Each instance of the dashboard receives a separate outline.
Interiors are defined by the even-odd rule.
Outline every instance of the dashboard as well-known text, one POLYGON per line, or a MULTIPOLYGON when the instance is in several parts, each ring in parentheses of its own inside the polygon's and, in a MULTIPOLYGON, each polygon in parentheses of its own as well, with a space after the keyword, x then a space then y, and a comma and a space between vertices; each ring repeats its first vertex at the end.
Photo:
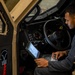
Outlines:
POLYGON ((45 48, 49 45, 48 44, 45 38, 43 31, 43 26, 45 22, 45 21, 42 22, 40 22, 32 24, 27 25, 25 30, 28 40, 29 41, 33 43, 36 48, 39 48, 37 49, 41 51, 41 53, 46 53, 47 50, 51 51, 50 50, 45 48))
POLYGON ((60 19, 55 19, 43 21, 33 23, 27 24, 25 25, 25 29, 23 29, 24 33, 22 39, 23 37, 25 41, 24 42, 26 47, 26 45, 29 40, 32 44, 33 43, 34 46, 42 53, 52 53, 50 52, 55 51, 59 49, 62 50, 60 49, 64 49, 70 45, 70 38, 71 40, 70 35, 68 32, 66 33, 67 32, 63 33, 65 32, 61 30, 65 30, 66 28, 63 23, 63 21, 59 18, 60 19), (65 33, 66 39, 64 36, 65 33), (48 41, 49 38, 50 44, 48 41), (64 41, 67 40, 67 42, 64 41), (60 32, 61 31, 63 32, 60 32), (57 34, 54 34, 55 33, 57 34), (49 37, 50 36, 52 37, 49 37))

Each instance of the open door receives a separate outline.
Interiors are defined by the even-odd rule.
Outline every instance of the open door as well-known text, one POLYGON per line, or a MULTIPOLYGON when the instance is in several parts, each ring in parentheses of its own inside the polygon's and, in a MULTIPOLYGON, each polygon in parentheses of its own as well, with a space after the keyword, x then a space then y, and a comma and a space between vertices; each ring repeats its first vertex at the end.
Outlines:
MULTIPOLYGON (((18 65, 17 62, 18 64, 17 59, 17 49, 16 47, 17 43, 17 39, 16 41, 17 37, 17 28, 20 21, 26 16, 27 16, 27 15, 33 7, 37 4, 39 0, 21 0, 17 1, 17 2, 10 11, 10 9, 9 9, 11 5, 7 5, 7 2, 5 2, 2 0, 0 0, 0 56, 1 60, 0 61, 1 61, 0 66, 0 74, 3 75, 4 72, 5 74, 6 75, 18 75, 18 71, 19 73, 18 69, 18 65), (7 64, 6 65, 6 66, 3 65, 7 64), (2 68, 5 67, 4 69, 2 68)), ((11 1, 11 4, 12 2, 13 1, 14 1, 16 0, 7 0, 9 4, 10 1, 11 1)))

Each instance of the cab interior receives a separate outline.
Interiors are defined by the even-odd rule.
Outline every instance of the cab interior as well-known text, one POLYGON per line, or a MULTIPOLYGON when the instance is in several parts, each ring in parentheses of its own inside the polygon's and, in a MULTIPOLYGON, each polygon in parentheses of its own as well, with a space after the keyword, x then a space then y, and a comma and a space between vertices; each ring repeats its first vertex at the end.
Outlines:
MULTIPOLYGON (((37 50, 39 50, 43 55, 46 54, 50 54, 55 51, 67 49, 69 49, 71 45, 71 40, 73 36, 75 33, 72 32, 75 30, 75 29, 71 30, 69 30, 69 29, 65 23, 64 14, 66 8, 71 4, 75 2, 74 0, 56 0, 58 1, 54 0, 39 0, 39 1, 27 15, 27 16, 22 19, 19 23, 17 27, 17 39, 16 43, 17 47, 17 63, 18 75, 32 75, 34 74, 34 70, 37 65, 36 64, 34 61, 34 59, 31 54, 28 53, 26 49, 26 47, 29 41, 30 42, 31 42, 37 50), (65 38, 64 36, 65 34, 65 38)), ((14 6, 19 0, 12 0, 12 2, 9 0, 4 0, 7 7, 10 13, 11 10, 14 6), (11 5, 8 4, 11 3, 11 5)))

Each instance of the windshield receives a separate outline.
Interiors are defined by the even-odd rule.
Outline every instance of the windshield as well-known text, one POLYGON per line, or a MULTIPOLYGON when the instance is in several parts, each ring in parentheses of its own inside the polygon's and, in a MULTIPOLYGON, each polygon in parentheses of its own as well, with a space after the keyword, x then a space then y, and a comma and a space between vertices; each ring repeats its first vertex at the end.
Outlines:
MULTIPOLYGON (((42 0, 39 4, 40 10, 40 14, 44 13, 45 12, 56 5, 57 5, 57 3, 61 0, 42 0)), ((30 15, 29 13, 29 16, 33 16, 37 11, 36 7, 31 13, 30 15)))
POLYGON ((61 0, 42 0, 39 5, 41 9, 41 13, 43 13, 54 6, 58 4, 57 3, 61 0))

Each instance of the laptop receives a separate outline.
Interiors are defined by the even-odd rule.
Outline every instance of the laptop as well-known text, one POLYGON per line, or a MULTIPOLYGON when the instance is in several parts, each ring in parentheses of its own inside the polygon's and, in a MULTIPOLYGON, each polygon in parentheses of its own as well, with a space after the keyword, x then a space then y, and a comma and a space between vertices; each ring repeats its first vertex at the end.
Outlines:
POLYGON ((35 59, 40 57, 41 55, 40 51, 30 42, 28 42, 26 47, 26 51, 34 58, 35 58, 35 59))
POLYGON ((46 55, 41 54, 39 50, 30 42, 28 42, 26 48, 27 52, 34 58, 36 59, 41 57, 47 59, 49 61, 58 61, 58 60, 51 57, 51 54, 44 54, 46 55))

